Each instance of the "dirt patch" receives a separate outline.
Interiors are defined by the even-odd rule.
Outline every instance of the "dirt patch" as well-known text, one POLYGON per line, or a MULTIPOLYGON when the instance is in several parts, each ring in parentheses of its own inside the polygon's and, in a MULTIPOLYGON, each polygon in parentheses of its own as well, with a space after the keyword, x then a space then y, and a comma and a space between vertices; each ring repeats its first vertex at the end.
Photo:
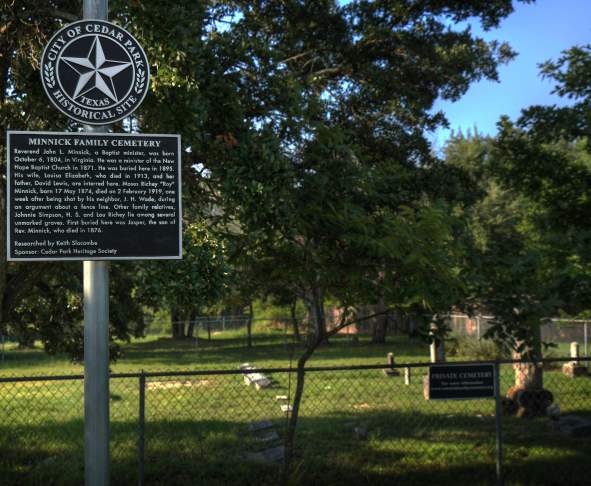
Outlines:
POLYGON ((187 387, 197 387, 206 386, 211 384, 211 380, 175 380, 173 381, 151 381, 146 384, 147 390, 162 389, 173 389, 187 387))
POLYGON ((356 409, 369 409, 373 407, 367 403, 360 403, 362 404, 357 404, 353 405, 353 408, 356 409))

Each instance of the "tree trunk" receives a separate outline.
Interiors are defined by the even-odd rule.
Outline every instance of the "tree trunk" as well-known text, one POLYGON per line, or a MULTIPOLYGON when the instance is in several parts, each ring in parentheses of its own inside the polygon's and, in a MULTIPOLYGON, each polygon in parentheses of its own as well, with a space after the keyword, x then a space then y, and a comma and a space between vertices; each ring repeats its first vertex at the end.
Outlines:
POLYGON ((312 293, 312 300, 314 315, 314 320, 315 340, 321 344, 328 344, 327 332, 322 290, 316 286, 312 293))
POLYGON ((295 438, 301 402, 304 390, 305 378, 305 367, 306 363, 320 343, 317 337, 307 346, 305 351, 299 359, 297 364, 296 373, 296 383, 291 414, 289 418, 284 445, 284 458, 283 479, 282 484, 287 484, 295 445, 295 438))
POLYGON ((191 319, 188 324, 187 331, 187 337, 192 339, 193 337, 194 339, 194 331, 196 322, 195 319, 191 319))
POLYGON ((293 331, 294 340, 297 342, 300 342, 301 338, 300 336, 299 325, 296 314, 296 311, 297 301, 293 301, 290 307, 291 320, 293 331))
MULTIPOLYGON (((515 387, 523 389, 534 390, 538 390, 543 388, 543 375, 542 366, 531 363, 514 363, 515 377, 515 387)), ((516 353, 515 359, 521 359, 520 355, 516 353)))
POLYGON ((543 389, 543 369, 539 362, 542 357, 541 344, 541 331, 539 319, 532 319, 531 324, 533 336, 533 346, 525 348, 522 352, 513 352, 514 359, 522 359, 531 360, 533 363, 514 363, 515 379, 515 387, 531 390, 539 390, 543 389))
POLYGON ((16 333, 17 343, 18 341, 18 349, 33 349, 35 341, 34 336, 30 333, 25 331, 23 332, 16 333))
MULTIPOLYGON (((387 333, 389 318, 389 314, 384 314, 375 318, 373 322, 372 331, 372 338, 371 342, 374 344, 385 344, 386 342, 387 333)), ((372 312, 376 313, 384 310, 383 304, 374 307, 372 312)))
POLYGON ((249 315, 247 321, 247 348, 252 348, 252 327, 253 313, 253 309, 252 302, 249 302, 249 315))
POLYGON ((181 339, 185 337, 185 329, 184 316, 180 312, 176 310, 172 310, 171 314, 172 324, 172 339, 181 339))
MULTIPOLYGON (((282 482, 284 485, 288 483, 295 446, 295 438, 301 402, 303 396, 305 380, 305 365, 318 347, 322 344, 321 335, 316 334, 308 343, 304 352, 298 360, 296 371, 296 384, 291 413, 289 417, 285 438, 284 446, 284 464, 282 482)), ((340 330, 353 323, 348 320, 349 316, 345 311, 341 318, 341 322, 336 325, 331 331, 326 333, 325 337, 334 335, 340 330)), ((358 320, 354 322, 371 318, 373 316, 367 316, 358 320)))

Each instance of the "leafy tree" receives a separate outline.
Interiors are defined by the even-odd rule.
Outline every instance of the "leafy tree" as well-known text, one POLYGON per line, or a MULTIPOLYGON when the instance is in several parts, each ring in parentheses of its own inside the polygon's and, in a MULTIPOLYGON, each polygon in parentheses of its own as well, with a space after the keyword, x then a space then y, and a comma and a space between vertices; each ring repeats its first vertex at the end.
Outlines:
MULTIPOLYGON (((6 309, 6 325, 8 334, 15 337, 22 348, 31 346, 39 339, 48 353, 65 352, 78 361, 83 359, 83 331, 81 323, 83 318, 81 267, 74 263, 39 264, 34 270, 43 272, 37 276, 34 284, 29 284, 20 292, 15 284, 9 290, 18 292, 17 304, 6 309)), ((111 268, 110 302, 110 335, 113 340, 129 340, 131 335, 138 336, 143 333, 143 315, 141 305, 131 297, 129 290, 133 284, 134 272, 129 264, 120 264, 111 268)), ((111 343, 111 356, 114 360, 119 354, 120 350, 118 345, 111 343)))
POLYGON ((464 136, 460 133, 449 140, 445 149, 446 162, 452 167, 463 170, 471 182, 459 195, 455 210, 465 223, 461 235, 467 255, 463 265, 462 275, 469 288, 466 301, 460 306, 468 312, 479 311, 495 316, 494 325, 484 337, 494 337, 511 349, 516 349, 525 344, 524 338, 528 337, 528 344, 533 344, 529 336, 533 336, 530 326, 544 307, 540 305, 541 290, 545 282, 539 273, 541 256, 536 240, 536 233, 529 222, 532 211, 531 202, 501 185, 490 169, 494 155, 494 140, 489 137, 482 137, 477 134, 464 136))
MULTIPOLYGON (((268 96, 259 102, 258 130, 240 134, 233 132, 236 144, 229 144, 240 160, 240 165, 206 161, 211 181, 219 175, 228 190, 223 193, 224 216, 240 223, 243 252, 263 259, 266 254, 288 263, 284 272, 275 267, 282 280, 294 278, 293 286, 306 301, 322 335, 326 333, 322 303, 336 283, 358 274, 346 270, 356 259, 348 260, 340 240, 351 225, 361 232, 374 214, 404 205, 414 207, 427 192, 443 192, 427 168, 434 163, 422 132, 442 122, 441 114, 429 115, 429 109, 439 94, 452 99, 460 95, 473 79, 496 76, 495 66, 513 55, 507 46, 472 39, 467 31, 458 33, 433 20, 436 15, 455 12, 456 4, 435 7, 385 2, 351 2, 341 7, 334 2, 289 2, 280 8, 276 2, 261 2, 243 13, 228 37, 251 29, 260 33, 246 63, 248 75, 240 80, 246 85, 257 82, 255 93, 268 96), (255 146, 249 145, 248 136, 256 136, 255 146)), ((495 23, 508 3, 501 9, 486 7, 486 22, 495 23)), ((476 11, 470 8, 458 16, 476 11)))
MULTIPOLYGON (((214 24, 226 7, 214 5, 202 6, 188 1, 171 7, 158 2, 116 2, 110 2, 110 18, 137 34, 149 54, 153 69, 152 88, 143 110, 132 121, 132 125, 160 133, 170 132, 182 125, 191 127, 181 133, 190 140, 200 136, 199 127, 190 123, 203 109, 204 103, 196 102, 194 74, 199 52, 192 43, 195 39, 200 42, 209 25, 214 24), (169 35, 173 25, 177 35, 169 35), (170 24, 164 25, 164 19, 171 19, 170 24), (186 46, 192 53, 187 57, 186 46)), ((78 130, 78 126, 50 106, 43 92, 39 78, 38 63, 43 47, 51 35, 66 23, 81 19, 81 1, 26 1, 4 2, 0 8, 0 120, 5 128, 24 130, 78 130)), ((81 348, 72 342, 81 343, 80 313, 77 306, 64 306, 64 300, 58 296, 60 284, 70 294, 81 288, 80 273, 70 271, 74 264, 46 263, 7 263, 5 247, 5 194, 3 184, 0 188, 0 288, 0 329, 8 327, 29 343, 34 334, 42 336, 48 350, 66 349, 78 356, 81 348), (32 296, 42 294, 51 320, 47 321, 32 296), (55 316, 61 316, 62 326, 47 334, 49 327, 42 322, 55 323, 55 316), (71 327, 73 332, 65 332, 65 327, 71 327), (49 298, 50 290, 55 298, 49 298)), ((111 315, 112 337, 125 338, 139 331, 141 325, 138 317, 139 301, 132 299, 134 264, 111 264, 111 315)), ((184 169, 185 180, 190 181, 195 161, 187 154, 184 169)), ((191 198, 191 190, 185 190, 186 200, 199 207, 203 199, 191 198)), ((5 154, 5 132, 0 135, 1 154, 5 154)), ((127 128, 122 122, 113 127, 116 132, 127 128)), ((216 54, 211 53, 210 62, 214 64, 216 54)), ((5 161, 2 155, 1 168, 5 171, 5 161)), ((190 210, 192 204, 184 204, 190 210)))
MULTIPOLYGON (((247 250, 265 249, 258 257, 294 256, 300 267, 291 268, 295 286, 301 288, 315 314, 319 337, 325 333, 322 303, 325 295, 335 293, 344 302, 390 299, 394 303, 406 300, 388 290, 386 283, 395 280, 384 267, 388 258, 375 258, 385 252, 402 216, 411 221, 429 221, 426 200, 445 195, 438 181, 436 167, 423 133, 443 122, 442 115, 428 112, 437 96, 454 99, 461 95, 472 81, 485 77, 496 79, 496 65, 511 58, 513 52, 505 45, 474 38, 469 30, 455 31, 442 20, 458 21, 473 16, 480 17, 485 27, 491 27, 512 10, 511 2, 375 2, 353 1, 341 6, 335 2, 182 2, 170 6, 155 2, 112 2, 112 17, 137 34, 155 68, 151 92, 137 117, 137 125, 146 131, 179 131, 190 152, 184 153, 183 168, 188 207, 197 213, 221 208, 216 217, 226 231, 237 226, 236 236, 247 250)), ((7 52, 3 60, 3 116, 11 127, 67 128, 71 124, 54 110, 48 110, 37 79, 35 56, 46 37, 64 21, 74 19, 80 7, 75 3, 64 3, 62 12, 54 11, 52 2, 31 2, 3 7, 7 52)))
MULTIPOLYGON (((63 2, 64 12, 57 11, 53 4, 28 1, 23 2, 4 2, 0 8, 0 123, 4 128, 21 129, 46 129, 50 127, 57 129, 64 129, 64 123, 55 112, 50 112, 43 97, 41 84, 36 70, 44 41, 48 40, 47 33, 57 29, 64 17, 72 17, 67 11, 75 8, 76 2, 63 2)), ((5 184, 0 184, 0 329, 6 330, 8 322, 12 319, 10 329, 22 339, 24 345, 32 339, 30 322, 14 321, 20 316, 24 316, 22 306, 23 300, 35 285, 49 269, 49 264, 6 264, 6 203, 5 184)), ((2 173, 5 174, 6 132, 0 133, 0 146, 2 155, 0 159, 2 173)))
POLYGON ((539 227, 552 230, 554 235, 552 259, 560 281, 557 291, 563 303, 563 309, 572 314, 590 308, 591 272, 591 227, 588 216, 591 209, 591 150, 589 136, 591 132, 589 104, 591 93, 586 75, 591 69, 591 46, 569 48, 556 62, 546 62, 541 66, 542 74, 557 82, 553 92, 572 100, 571 106, 559 108, 555 106, 534 106, 525 110, 515 124, 506 119, 501 120, 498 146, 499 160, 496 170, 505 184, 528 197, 540 207, 542 215, 537 222, 539 227))
MULTIPOLYGON (((476 135, 465 137, 460 134, 449 141, 445 151, 446 159, 451 166, 463 169, 472 181, 473 194, 476 198, 466 196, 467 192, 461 193, 456 211, 465 220, 464 247, 469 249, 463 272, 463 279, 469 283, 469 297, 464 306, 468 312, 479 309, 496 317, 486 337, 492 337, 517 353, 518 357, 534 360, 541 359, 543 348, 540 327, 542 318, 554 315, 560 310, 584 309, 585 301, 572 288, 585 282, 585 269, 572 264, 573 252, 577 247, 569 237, 565 238, 563 221, 554 223, 553 208, 540 197, 544 189, 526 190, 532 180, 510 177, 506 171, 514 170, 516 161, 528 162, 527 177, 534 178, 541 176, 539 172, 532 173, 531 167, 542 163, 543 156, 532 146, 524 153, 526 134, 521 132, 511 134, 513 142, 518 137, 521 144, 512 143, 512 152, 508 151, 506 132, 498 139, 476 135)), ((545 143, 545 149, 564 160, 579 161, 586 158, 579 144, 556 143, 545 143)), ((542 388, 542 369, 517 366, 516 381, 519 386, 542 388)))
POLYGON ((591 157, 589 141, 590 99, 589 82, 586 75, 591 69, 591 46, 582 46, 566 50, 557 62, 546 62, 541 66, 542 74, 557 82, 554 92, 573 101, 570 106, 559 108, 555 106, 534 106, 525 110, 515 124, 505 118, 500 121, 494 161, 491 168, 505 187, 531 201, 533 209, 529 224, 532 230, 537 232, 536 245, 541 248, 541 255, 537 270, 545 283, 546 293, 554 313, 560 310, 574 314, 590 308, 591 272, 591 229, 588 216, 591 206, 591 157))
POLYGON ((183 260, 153 261, 144 263, 136 274, 136 298, 156 308, 169 308, 172 318, 172 334, 174 338, 193 337, 194 322, 190 322, 193 317, 200 314, 203 309, 213 304, 222 297, 227 281, 229 270, 224 260, 223 248, 202 223, 185 224, 183 236, 183 260))
POLYGON ((220 191, 225 218, 241 228, 231 236, 240 241, 241 255, 250 258, 253 265, 266 265, 268 280, 285 281, 309 302, 315 328, 314 338, 298 362, 298 383, 287 448, 289 456, 304 379, 303 368, 314 351, 336 329, 326 330, 322 301, 329 296, 342 303, 345 326, 352 306, 384 300, 387 305, 449 308, 457 295, 456 255, 444 202, 434 202, 446 196, 432 168, 436 165, 423 134, 443 121, 442 115, 429 113, 434 101, 439 95, 453 99, 463 93, 471 81, 484 77, 496 77, 496 64, 512 58, 508 47, 473 39, 469 31, 457 32, 445 26, 442 15, 457 20, 477 13, 487 25, 494 25, 511 7, 510 2, 478 3, 467 9, 455 2, 430 3, 398 2, 351 2, 342 6, 328 2, 261 2, 241 15, 228 37, 250 28, 267 49, 254 45, 246 64, 248 75, 240 80, 246 85, 257 81, 256 94, 275 89, 283 96, 266 98, 254 129, 233 133, 224 140, 229 154, 239 156, 241 164, 205 160, 209 180, 222 179, 225 191, 220 191))

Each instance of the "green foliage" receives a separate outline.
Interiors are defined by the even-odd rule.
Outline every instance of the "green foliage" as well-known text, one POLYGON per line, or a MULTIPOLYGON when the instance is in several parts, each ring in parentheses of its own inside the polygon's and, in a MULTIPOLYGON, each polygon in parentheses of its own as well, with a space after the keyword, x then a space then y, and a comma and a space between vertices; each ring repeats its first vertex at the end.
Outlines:
MULTIPOLYGON (((49 354, 68 353, 72 359, 80 362, 83 358, 83 331, 82 272, 80 266, 74 263, 52 263, 50 264, 37 264, 43 271, 34 284, 27 288, 27 292, 22 294, 17 305, 5 316, 8 334, 16 338, 21 346, 32 346, 36 340, 40 341, 49 354)), ((110 335, 113 340, 129 340, 129 335, 139 336, 143 330, 143 317, 141 308, 136 300, 131 298, 129 290, 133 276, 131 264, 119 263, 111 266, 110 307, 110 335)), ((114 360, 119 354, 118 346, 112 342, 111 356, 114 360)))
POLYGON ((16 337, 21 345, 32 345, 36 339, 40 338, 50 352, 55 352, 65 349, 69 350, 77 348, 82 338, 82 332, 79 324, 82 317, 81 285, 79 272, 72 271, 72 264, 64 264, 57 266, 47 267, 42 279, 23 296, 12 310, 7 320, 9 321, 8 332, 16 337), (63 278, 65 272, 67 279, 63 278))
POLYGON ((203 224, 194 223, 184 225, 183 240, 183 260, 157 261, 151 261, 143 263, 135 275, 137 287, 135 297, 141 301, 156 308, 164 307, 177 311, 182 315, 188 317, 198 314, 200 309, 213 304, 221 297, 226 284, 229 270, 224 261, 223 248, 219 242, 215 240, 203 224))
POLYGON ((541 354, 539 323, 541 318, 562 312, 576 314, 590 308, 591 264, 589 215, 591 208, 591 157, 588 140, 589 91, 584 88, 589 83, 584 74, 591 64, 589 47, 569 49, 557 62, 546 62, 542 67, 543 74, 557 81, 556 93, 577 100, 573 106, 564 108, 534 106, 524 111, 516 124, 503 117, 496 139, 456 136, 448 143, 446 157, 449 164, 464 171, 473 182, 475 199, 466 198, 466 192, 460 192, 456 210, 466 221, 466 248, 470 248, 466 269, 466 277, 470 284, 472 305, 496 316, 496 322, 488 334, 510 344, 517 350, 541 354))
POLYGON ((499 359, 504 359, 511 358, 511 354, 509 349, 501 343, 488 339, 476 339, 478 338, 462 335, 456 335, 452 334, 446 341, 446 354, 451 357, 461 358, 467 360, 476 360, 489 361, 499 359))
POLYGON ((501 120, 494 164, 491 168, 506 187, 528 199, 532 208, 526 229, 532 236, 532 242, 538 250, 538 263, 535 269, 545 290, 541 295, 539 291, 540 286, 530 289, 530 295, 551 305, 549 315, 554 315, 559 311, 575 314, 591 308, 590 292, 591 288, 591 229, 588 216, 591 210, 591 155, 589 141, 589 80, 585 75, 591 67, 591 49, 587 46, 568 49, 557 62, 547 62, 542 67, 542 74, 556 81, 555 93, 570 98, 576 103, 564 108, 532 106, 524 112, 515 125, 506 119, 501 120))
POLYGON ((552 314, 558 302, 554 293, 555 277, 548 264, 548 246, 542 239, 543 234, 535 224, 539 209, 532 201, 512 187, 507 187, 495 171, 499 156, 493 139, 476 135, 465 137, 460 134, 450 140, 446 149, 449 164, 466 172, 468 178, 472 180, 471 198, 466 198, 461 193, 456 206, 456 213, 461 216, 464 224, 458 236, 464 244, 465 254, 461 274, 468 287, 467 298, 462 307, 467 311, 479 311, 496 316, 492 326, 485 336, 503 342, 515 351, 540 350, 539 333, 539 322, 542 317, 552 314))
POLYGON ((383 300, 392 305, 446 307, 454 300, 458 283, 454 259, 457 254, 448 231, 452 225, 444 205, 435 201, 444 196, 424 132, 442 122, 442 115, 429 112, 436 97, 457 98, 473 80, 483 77, 496 78, 496 65, 513 56, 507 46, 475 39, 470 33, 447 28, 443 18, 459 21, 475 14, 489 27, 511 11, 511 2, 481 3, 468 7, 455 3, 446 6, 350 2, 342 6, 332 1, 297 3, 260 2, 245 9, 242 4, 227 4, 224 29, 212 23, 210 33, 199 40, 203 60, 211 48, 223 53, 222 66, 202 68, 198 95, 223 97, 224 113, 203 113, 200 138, 191 138, 192 153, 203 168, 197 175, 198 187, 213 187, 220 227, 231 240, 229 248, 233 264, 251 277, 262 295, 274 295, 283 302, 331 298, 347 306, 383 300))
MULTIPOLYGON (((425 132, 445 122, 443 114, 430 111, 436 98, 458 99, 476 79, 497 77, 497 65, 514 56, 506 44, 485 41, 455 24, 476 17, 486 29, 494 26, 513 9, 511 0, 462 2, 451 0, 433 2, 241 1, 110 1, 110 19, 129 29, 145 48, 152 68, 151 90, 131 123, 146 133, 178 133, 182 134, 183 208, 190 224, 185 244, 186 259, 181 262, 153 262, 127 267, 112 294, 124 310, 135 296, 153 305, 174 306, 190 313, 221 298, 226 274, 219 239, 224 238, 239 285, 232 292, 249 300, 256 292, 291 302, 298 298, 333 299, 346 306, 384 301, 388 305, 446 310, 462 293, 457 262, 462 250, 455 241, 456 223, 449 213, 450 193, 441 182, 444 170, 432 156, 425 132)), ((80 2, 62 2, 25 0, 1 5, 0 118, 4 127, 19 129, 78 129, 49 105, 39 83, 37 59, 45 40, 64 23, 80 16, 80 2)), ((21 296, 42 280, 32 265, 6 265, 0 260, 0 293, 4 299, 4 323, 19 297, 6 289, 23 281, 21 296)), ((139 331, 140 324, 125 329, 126 315, 115 313, 119 338, 139 331)))

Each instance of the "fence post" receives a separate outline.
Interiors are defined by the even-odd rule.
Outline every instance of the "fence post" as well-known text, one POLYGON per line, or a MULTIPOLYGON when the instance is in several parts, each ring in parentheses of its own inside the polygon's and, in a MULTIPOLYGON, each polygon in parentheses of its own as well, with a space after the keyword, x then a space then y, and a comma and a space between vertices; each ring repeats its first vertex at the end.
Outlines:
POLYGON ((146 381, 144 371, 142 370, 139 376, 139 416, 138 439, 138 480, 139 486, 144 486, 144 458, 145 422, 145 385, 146 381))
POLYGON ((588 358, 588 324, 586 321, 584 324, 584 349, 585 357, 588 358))
POLYGON ((500 364, 498 358, 495 362, 494 370, 495 390, 495 417, 496 439, 496 482, 497 486, 503 486, 503 477, 502 464, 503 460, 502 439, 502 428, 501 417, 502 411, 501 407, 500 372, 500 364))

